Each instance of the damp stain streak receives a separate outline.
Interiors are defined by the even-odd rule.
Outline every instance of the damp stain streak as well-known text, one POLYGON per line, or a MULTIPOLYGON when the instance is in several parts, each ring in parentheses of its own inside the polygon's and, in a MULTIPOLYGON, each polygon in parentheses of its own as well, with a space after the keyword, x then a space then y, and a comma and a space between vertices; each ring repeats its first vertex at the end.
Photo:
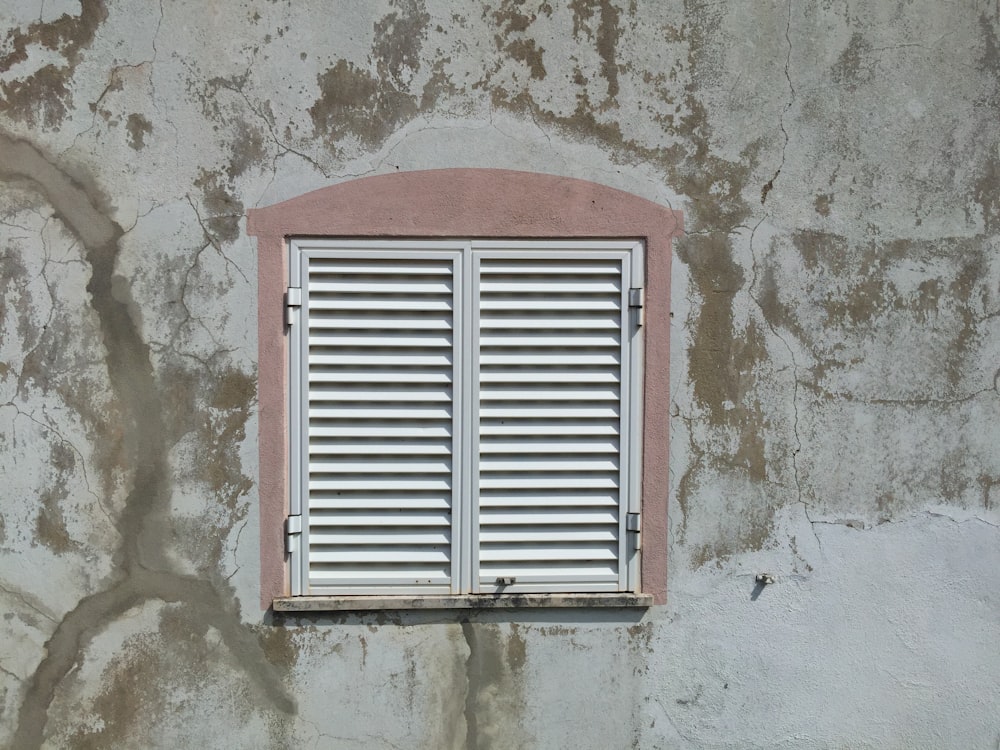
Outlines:
POLYGON ((155 378, 149 352, 131 312, 134 305, 122 283, 113 283, 123 230, 99 206, 101 200, 44 156, 32 143, 0 134, 0 179, 26 181, 36 187, 83 246, 85 259, 92 269, 87 289, 93 308, 99 318, 112 393, 124 417, 123 438, 133 482, 116 525, 122 540, 115 556, 116 580, 106 589, 85 597, 60 622, 45 646, 45 655, 29 680, 20 708, 13 746, 27 750, 42 746, 48 711, 61 681, 80 659, 91 638, 130 609, 148 600, 185 603, 219 630, 234 659, 258 687, 272 707, 284 713, 295 713, 295 703, 281 684, 279 672, 267 660, 253 634, 239 622, 239 607, 231 592, 207 581, 174 572, 166 554, 160 523, 166 515, 171 492, 167 458, 168 449, 161 397, 155 378))

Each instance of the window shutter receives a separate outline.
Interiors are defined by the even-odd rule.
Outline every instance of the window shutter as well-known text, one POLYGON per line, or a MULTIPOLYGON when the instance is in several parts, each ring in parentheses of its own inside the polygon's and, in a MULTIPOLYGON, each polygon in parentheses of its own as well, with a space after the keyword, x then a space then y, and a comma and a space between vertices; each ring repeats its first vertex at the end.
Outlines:
POLYGON ((458 506, 454 476, 457 426, 455 386, 459 381, 457 345, 460 253, 443 251, 418 253, 302 250, 300 271, 303 290, 300 389, 303 535, 305 594, 356 593, 374 589, 448 594, 454 590, 453 512, 458 506))
POLYGON ((478 335, 473 367, 478 385, 477 444, 473 449, 478 483, 475 577, 481 591, 610 591, 626 589, 625 492, 629 477, 628 464, 630 324, 627 298, 630 274, 625 253, 541 252, 524 253, 480 252, 474 265, 479 298, 474 325, 478 335))

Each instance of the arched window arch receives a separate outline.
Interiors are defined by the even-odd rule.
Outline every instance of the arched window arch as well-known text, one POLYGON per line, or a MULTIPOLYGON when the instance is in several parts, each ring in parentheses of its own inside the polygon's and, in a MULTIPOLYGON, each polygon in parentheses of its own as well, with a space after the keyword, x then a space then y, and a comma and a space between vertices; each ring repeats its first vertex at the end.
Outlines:
MULTIPOLYGON (((313 445, 316 481, 343 497, 343 474, 360 481, 388 472, 419 478, 420 470, 439 471, 432 451, 447 451, 453 505, 447 513, 463 519, 464 527, 447 530, 449 552, 431 564, 451 571, 446 584, 436 577, 427 592, 443 606, 467 606, 485 593, 495 599, 517 592, 522 603, 559 603, 545 593, 559 593, 564 603, 663 603, 666 590, 666 514, 668 479, 669 276, 672 239, 682 230, 680 213, 619 190, 586 181, 534 173, 484 169, 450 169, 390 174, 345 182, 249 213, 248 230, 258 241, 261 557, 261 602, 291 609, 308 607, 307 598, 289 602, 290 593, 338 592, 313 604, 318 607, 359 607, 349 594, 379 595, 378 577, 389 576, 388 592, 420 593, 426 568, 413 568, 413 587, 400 586, 393 565, 370 564, 358 550, 392 552, 395 538, 442 551, 415 511, 401 527, 368 538, 366 528, 337 526, 344 516, 330 503, 315 505, 312 538, 290 575, 285 547, 298 544, 294 504, 308 494, 310 441, 331 446, 325 454, 313 445), (453 368, 448 370, 449 439, 415 461, 398 456, 398 463, 375 470, 363 452, 380 443, 368 437, 339 444, 323 432, 308 435, 308 402, 323 403, 317 423, 336 425, 346 399, 330 394, 330 385, 291 384, 290 358, 305 372, 310 340, 322 353, 381 343, 355 334, 382 325, 404 349, 383 349, 388 354, 414 353, 421 339, 408 335, 442 325, 453 368), (609 345, 596 334, 610 324, 588 311, 558 321, 536 302, 576 299, 592 289, 596 308, 615 297, 611 292, 601 299, 599 279, 613 285, 620 273, 622 339, 643 352, 630 381, 617 391, 632 398, 620 423, 635 472, 630 485, 623 465, 617 528, 631 539, 641 538, 641 552, 633 554, 619 536, 622 570, 637 564, 615 584, 581 553, 578 568, 594 573, 574 576, 572 560, 540 572, 537 557, 573 557, 581 549, 614 549, 605 537, 617 532, 586 505, 600 494, 591 486, 565 514, 558 504, 576 502, 564 488, 538 501, 554 512, 536 529, 525 523, 531 510, 508 493, 483 506, 483 525, 478 525, 481 484, 500 478, 515 487, 535 484, 602 485, 618 456, 606 455, 576 472, 601 439, 568 441, 572 425, 597 432, 601 408, 585 409, 599 387, 573 387, 572 378, 621 378, 628 367, 603 373, 574 347, 609 345), (486 361, 496 354, 548 351, 580 370, 552 392, 562 410, 543 408, 551 379, 532 383, 531 366, 510 358, 526 392, 519 395, 513 381, 480 387, 486 361), (415 295, 432 288, 450 289, 449 317, 442 323, 432 315, 400 327, 400 316, 380 322, 379 307, 396 292, 378 286, 379 273, 399 281, 412 257, 415 295), (344 289, 328 282, 340 271, 359 285, 344 292, 361 305, 360 319, 347 320, 336 310, 314 331, 285 324, 296 317, 300 294, 319 312, 321 295, 307 288, 344 289), (519 433, 525 447, 483 433, 503 417, 505 400, 513 419, 551 433, 560 424, 565 451, 551 440, 519 433), (545 538, 569 540, 558 554, 534 542, 545 538), (512 309, 489 317, 490 294, 512 309), (336 585, 341 570, 355 588, 336 585), (497 453, 480 452, 481 441, 490 441, 497 453), (545 413, 565 421, 545 424, 545 413)), ((375 409, 343 422, 385 426, 385 405, 360 376, 343 387, 361 394, 358 401, 375 409)), ((331 360, 332 378, 345 383, 346 360, 331 360)), ((358 519, 381 503, 378 497, 371 508, 355 502, 346 514, 358 519)), ((362 483, 353 499, 372 497, 383 489, 362 483)), ((422 394, 433 390, 429 383, 417 383, 422 394)), ((384 380, 393 370, 371 370, 384 380)), ((496 369, 483 382, 501 378, 496 369)))

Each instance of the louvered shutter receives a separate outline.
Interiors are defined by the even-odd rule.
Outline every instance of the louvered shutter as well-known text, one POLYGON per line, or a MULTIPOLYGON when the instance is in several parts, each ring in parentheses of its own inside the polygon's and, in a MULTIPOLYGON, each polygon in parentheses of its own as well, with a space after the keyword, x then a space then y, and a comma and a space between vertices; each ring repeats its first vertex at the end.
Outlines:
POLYGON ((626 589, 626 492, 629 481, 630 392, 629 270, 627 254, 574 251, 549 253, 542 249, 528 253, 493 249, 476 253, 473 269, 478 301, 475 328, 478 333, 473 366, 477 388, 476 443, 473 448, 478 501, 474 515, 474 577, 481 591, 613 591, 626 589))
POLYGON ((457 353, 460 252, 323 250, 300 243, 302 304, 299 359, 300 455, 304 594, 362 593, 372 591, 454 593, 456 549, 452 525, 459 516, 455 470, 458 414, 455 391, 460 376, 457 353))

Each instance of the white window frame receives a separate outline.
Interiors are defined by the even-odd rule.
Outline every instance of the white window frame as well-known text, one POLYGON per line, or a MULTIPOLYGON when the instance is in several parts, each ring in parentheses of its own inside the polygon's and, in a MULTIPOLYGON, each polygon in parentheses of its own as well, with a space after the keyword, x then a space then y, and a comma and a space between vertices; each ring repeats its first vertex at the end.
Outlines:
POLYGON ((380 239, 294 238, 289 240, 289 288, 301 290, 301 303, 290 300, 288 323, 293 327, 289 339, 289 454, 290 520, 299 519, 290 529, 289 544, 292 596, 405 595, 440 596, 585 592, 640 592, 638 519, 641 513, 643 356, 642 307, 632 297, 644 288, 644 244, 636 240, 582 240, 380 239), (399 259, 449 258, 454 260, 455 349, 453 403, 452 576, 452 585, 361 585, 309 591, 309 511, 304 484, 308 473, 308 450, 304 450, 307 425, 303 400, 308 389, 303 340, 309 334, 300 320, 308 319, 307 264, 315 254, 326 257, 399 259), (478 453, 478 426, 475 422, 478 402, 479 305, 475 303, 481 260, 490 258, 523 259, 618 259, 623 263, 622 316, 622 399, 620 443, 619 578, 617 586, 556 586, 542 584, 484 585, 478 579, 478 547, 473 530, 478 528, 479 488, 472 475, 478 453))

